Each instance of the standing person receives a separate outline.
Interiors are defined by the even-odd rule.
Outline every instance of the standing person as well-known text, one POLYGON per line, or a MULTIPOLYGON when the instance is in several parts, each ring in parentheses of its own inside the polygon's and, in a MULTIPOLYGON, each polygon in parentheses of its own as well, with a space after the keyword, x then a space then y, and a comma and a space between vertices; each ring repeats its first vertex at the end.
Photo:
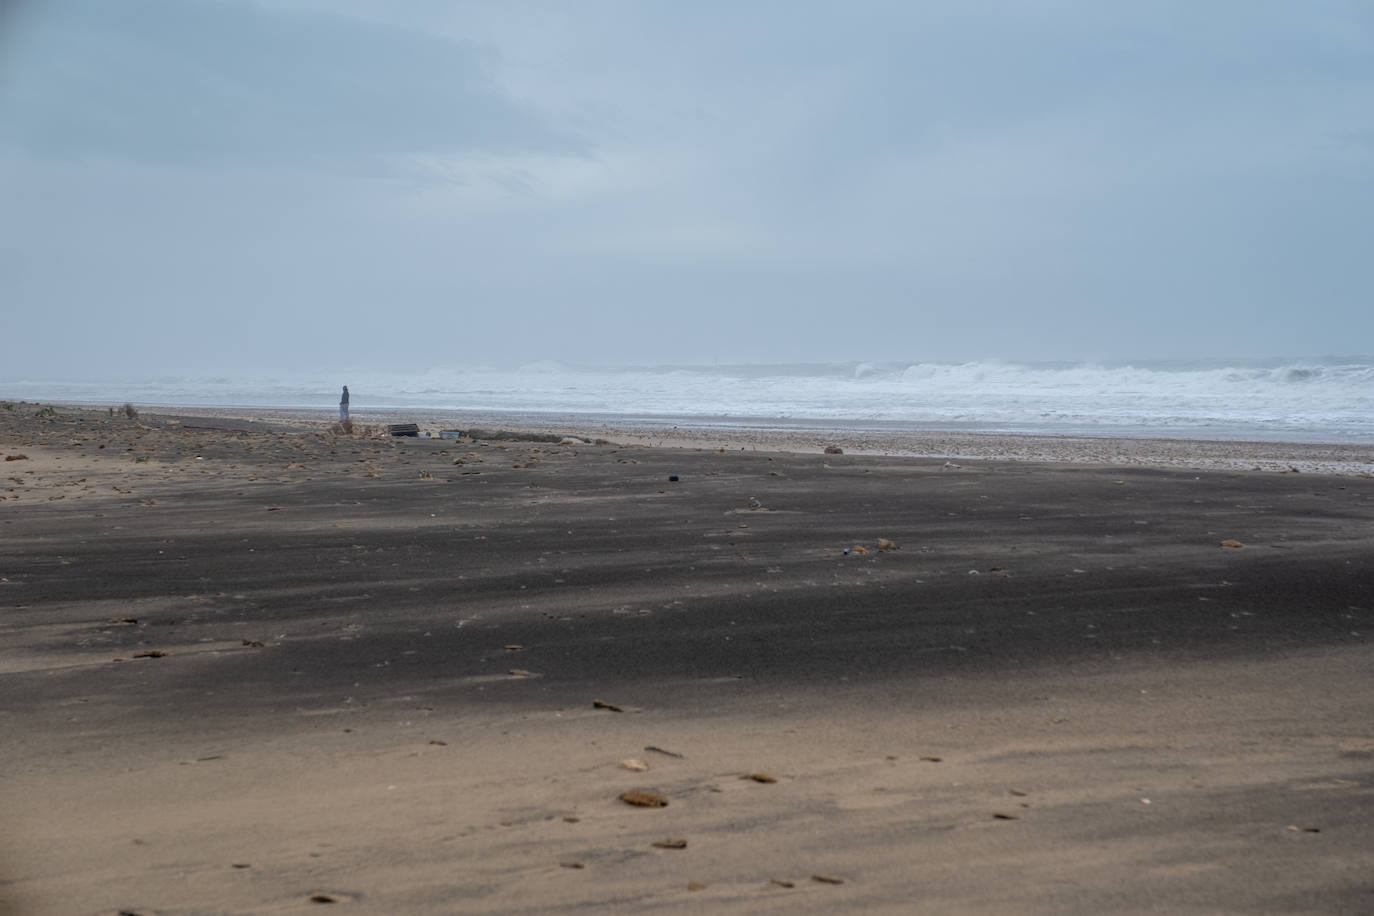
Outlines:
POLYGON ((344 385, 342 391, 341 399, 339 405, 339 416, 340 422, 348 421, 349 415, 349 394, 348 387, 344 385))

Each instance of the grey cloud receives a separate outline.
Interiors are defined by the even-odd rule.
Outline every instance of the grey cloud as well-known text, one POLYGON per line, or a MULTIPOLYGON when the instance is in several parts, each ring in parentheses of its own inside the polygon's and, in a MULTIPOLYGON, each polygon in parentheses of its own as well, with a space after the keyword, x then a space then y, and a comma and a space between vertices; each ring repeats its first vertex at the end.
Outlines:
POLYGON ((40 157, 62 159, 102 158, 151 163, 284 164, 323 165, 425 151, 578 151, 578 140, 531 104, 510 97, 488 77, 494 53, 475 44, 326 14, 270 10, 256 5, 198 0, 62 0, 24 5, 10 20, 0 84, 0 142, 40 157))

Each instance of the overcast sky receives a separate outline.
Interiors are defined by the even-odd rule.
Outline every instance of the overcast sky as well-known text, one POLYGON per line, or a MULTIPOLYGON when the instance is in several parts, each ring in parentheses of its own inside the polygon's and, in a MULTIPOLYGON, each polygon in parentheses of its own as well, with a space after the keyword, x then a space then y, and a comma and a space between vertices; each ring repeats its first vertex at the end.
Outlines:
POLYGON ((827 2, 597 2, 396 2, 392 0, 0 0, 0 375, 243 369, 344 368, 373 364, 519 363, 536 360, 625 364, 724 361, 1235 358, 1374 353, 1374 4, 1357 0, 1102 3, 1098 0, 827 2))

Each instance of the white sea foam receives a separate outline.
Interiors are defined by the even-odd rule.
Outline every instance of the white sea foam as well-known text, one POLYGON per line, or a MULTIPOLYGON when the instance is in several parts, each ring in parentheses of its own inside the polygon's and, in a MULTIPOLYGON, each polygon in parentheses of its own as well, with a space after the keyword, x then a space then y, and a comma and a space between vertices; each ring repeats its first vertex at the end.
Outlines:
POLYGON ((355 410, 395 408, 457 409, 498 413, 590 414, 717 423, 722 418, 756 419, 782 425, 812 421, 846 422, 858 426, 953 427, 1016 432, 1374 442, 1374 358, 1350 358, 1253 363, 1095 365, 997 362, 891 364, 875 363, 594 368, 547 361, 511 368, 456 366, 409 371, 358 370, 327 375, 267 377, 198 376, 110 379, 87 382, 33 379, 0 380, 0 396, 12 399, 223 407, 329 408, 336 403, 340 384, 349 383, 355 410))

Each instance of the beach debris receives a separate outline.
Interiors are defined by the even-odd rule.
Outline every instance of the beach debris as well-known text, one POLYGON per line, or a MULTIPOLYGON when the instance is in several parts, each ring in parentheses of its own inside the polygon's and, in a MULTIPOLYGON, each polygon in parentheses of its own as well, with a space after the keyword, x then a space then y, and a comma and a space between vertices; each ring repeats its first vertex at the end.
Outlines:
POLYGON ((668 476, 668 482, 679 482, 679 475, 674 474, 668 476))
POLYGON ((265 642, 257 640, 243 639, 241 642, 244 647, 260 648, 265 646, 265 642))
POLYGON ((1242 542, 1234 539, 1225 539, 1220 542, 1220 546, 1223 548, 1234 549, 1239 549, 1245 546, 1242 542))
POLYGON ((569 823, 579 823, 581 818, 574 816, 565 816, 563 819, 564 822, 569 823))
POLYGON ((1008 790, 1008 793, 1013 796, 1020 797, 1025 797, 1029 794, 1024 791, 1012 788, 1008 790))
POLYGON ((795 882, 784 879, 774 878, 770 878, 768 883, 781 887, 790 889, 795 887, 795 882))
POLYGON ((844 883, 844 879, 833 875, 818 873, 812 875, 812 880, 821 883, 837 885, 844 883))
POLYGON ((114 618, 109 618, 104 622, 108 625, 135 625, 139 622, 137 618, 129 617, 112 617, 114 618))
POLYGON ((508 644, 503 646, 503 649, 510 652, 521 651, 526 647, 521 644, 508 644))
POLYGON ((1121 479, 1117 479, 1112 481, 1114 485, 1124 485, 1126 480, 1121 479))
POLYGON ((577 861, 560 861, 559 866, 564 868, 575 869, 581 869, 585 868, 585 864, 577 861))
POLYGON ((251 863, 231 863, 231 867, 235 869, 246 869, 251 868, 251 863))
POLYGON ((707 885, 697 881, 689 881, 686 886, 687 890, 690 892, 700 891, 706 889, 707 885))
POLYGON ((514 668, 509 670, 509 675, 517 677, 531 677, 535 676, 533 672, 523 669, 514 668))
POLYGON ((660 754, 679 759, 684 759, 684 755, 679 753, 667 750, 657 746, 645 746, 643 750, 660 754))
POLYGON ((28 455, 20 453, 10 454, 6 455, 4 460, 8 462, 26 460, 30 460, 28 455))
POLYGON ((333 895, 324 893, 314 893, 308 898, 310 902, 322 904, 331 904, 339 902, 339 898, 333 895))
POLYGON ((925 762, 938 763, 943 762, 943 758, 939 756, 928 755, 926 756, 922 756, 918 759, 925 762))
POLYGON ((636 772, 643 772, 648 770, 649 766, 645 761, 635 758, 628 758, 619 762, 618 766, 624 769, 636 772))
POLYGON ((763 504, 755 497, 750 497, 748 505, 751 510, 755 510, 763 508, 763 504))
POLYGON ((650 844, 654 847, 668 849, 683 849, 687 847, 688 841, 684 838, 668 838, 656 841, 650 844))
POLYGON ((854 545, 851 547, 845 548, 844 553, 847 555, 851 554, 864 555, 868 554, 870 551, 865 547, 861 545, 854 545))
POLYGON ((605 709, 614 712, 623 712, 623 708, 614 704, 609 703, 598 699, 594 699, 592 704, 594 708, 601 709, 605 709))
POLYGON ((1300 827, 1297 825, 1288 825, 1286 829, 1293 832, 1317 833, 1321 833, 1321 828, 1313 826, 1300 827))
POLYGON ((645 789, 631 789, 623 792, 618 796, 621 801, 636 807, 666 807, 669 803, 668 798, 660 793, 645 789))
POLYGON ((169 653, 159 650, 148 650, 133 654, 132 658, 160 658, 164 657, 169 653))
POLYGON ((747 780, 752 780, 759 783, 770 784, 778 782, 776 778, 765 772, 755 772, 744 774, 739 778, 747 780))
POLYGON ((823 450, 823 454, 830 455, 839 455, 844 454, 843 449, 837 446, 826 446, 823 450))
POLYGON ((962 466, 958 464, 951 461, 947 461, 942 465, 942 470, 955 469, 961 469, 962 466))
POLYGON ((1017 816, 1000 812, 996 812, 992 814, 992 818, 999 820, 1015 820, 1019 819, 1017 816))
POLYGON ((878 538, 877 543, 877 548, 881 551, 889 551, 899 549, 898 545, 892 540, 885 538, 878 538))

